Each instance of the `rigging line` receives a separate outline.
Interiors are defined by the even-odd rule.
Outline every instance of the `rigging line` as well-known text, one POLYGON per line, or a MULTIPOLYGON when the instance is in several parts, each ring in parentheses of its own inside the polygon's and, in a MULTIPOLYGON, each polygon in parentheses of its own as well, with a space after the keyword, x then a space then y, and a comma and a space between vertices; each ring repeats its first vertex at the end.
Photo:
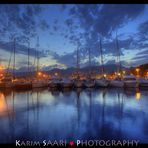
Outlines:
POLYGON ((102 71, 102 76, 104 73, 104 66, 103 55, 102 46, 101 37, 100 39, 100 51, 101 57, 100 55, 101 59, 102 71))
MULTIPOLYGON (((13 53, 13 51, 11 51, 9 59, 8 65, 6 73, 7 75, 10 68, 11 61, 13 53)), ((11 44, 10 43, 10 45, 11 45, 11 44)))

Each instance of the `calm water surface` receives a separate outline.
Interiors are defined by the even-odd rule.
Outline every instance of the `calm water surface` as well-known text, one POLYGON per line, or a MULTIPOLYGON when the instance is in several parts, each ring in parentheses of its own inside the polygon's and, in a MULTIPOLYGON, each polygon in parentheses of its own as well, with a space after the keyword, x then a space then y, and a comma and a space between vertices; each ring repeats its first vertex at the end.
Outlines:
POLYGON ((135 90, 109 89, 101 89, 87 89, 67 90, 59 91, 55 90, 41 89, 23 92, 0 91, 0 143, 6 143, 15 142, 16 139, 23 140, 34 140, 38 141, 49 140, 89 140, 87 139, 96 140, 103 139, 107 140, 112 139, 121 140, 125 139, 132 140, 140 140, 141 143, 148 143, 148 90, 135 91, 135 90))

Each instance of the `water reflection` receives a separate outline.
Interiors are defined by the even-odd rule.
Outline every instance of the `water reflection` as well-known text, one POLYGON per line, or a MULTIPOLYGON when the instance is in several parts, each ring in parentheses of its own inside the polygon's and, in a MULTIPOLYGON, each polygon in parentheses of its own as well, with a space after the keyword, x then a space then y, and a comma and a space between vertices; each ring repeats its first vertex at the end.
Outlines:
POLYGON ((147 111, 148 102, 147 98, 148 94, 147 91, 115 89, 99 88, 101 89, 76 89, 74 90, 64 89, 61 91, 57 90, 35 89, 31 91, 19 92, 6 91, 0 92, 0 143, 4 143, 15 142, 16 139, 25 140, 58 140, 97 139, 122 139, 136 139, 142 142, 147 142, 148 136, 147 123, 148 125, 148 109, 147 111))

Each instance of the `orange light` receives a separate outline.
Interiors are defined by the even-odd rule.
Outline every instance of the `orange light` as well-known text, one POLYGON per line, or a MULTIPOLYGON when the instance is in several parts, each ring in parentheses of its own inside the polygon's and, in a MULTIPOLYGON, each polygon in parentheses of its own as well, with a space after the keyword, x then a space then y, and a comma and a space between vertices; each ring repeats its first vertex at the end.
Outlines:
POLYGON ((7 108, 4 95, 3 93, 0 93, 0 116, 3 116, 7 110, 7 108))
POLYGON ((38 72, 38 76, 41 76, 43 74, 40 72, 38 72))
POLYGON ((104 74, 104 78, 105 77, 108 75, 104 74))
POLYGON ((147 70, 146 75, 148 78, 148 72, 147 70))
POLYGON ((119 76, 122 74, 118 73, 118 77, 119 76))
POLYGON ((136 68, 136 72, 139 72, 141 70, 138 68, 136 68))
POLYGON ((0 65, 0 71, 4 70, 6 68, 2 65, 0 65))
POLYGON ((43 77, 45 78, 46 76, 44 73, 43 77))

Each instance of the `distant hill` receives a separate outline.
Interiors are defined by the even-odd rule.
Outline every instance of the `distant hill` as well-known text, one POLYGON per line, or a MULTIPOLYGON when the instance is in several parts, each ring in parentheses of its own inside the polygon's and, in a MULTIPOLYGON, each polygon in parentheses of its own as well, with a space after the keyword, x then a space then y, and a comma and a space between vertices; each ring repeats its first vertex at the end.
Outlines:
MULTIPOLYGON (((51 70, 45 71, 44 72, 48 73, 46 74, 51 74, 51 75, 57 72, 58 73, 60 73, 62 75, 69 75, 76 71, 76 68, 75 67, 71 67, 66 69, 61 69, 55 68, 51 70)), ((116 71, 117 69, 115 64, 106 64, 108 65, 104 65, 105 73, 111 73, 116 71)), ((33 70, 29 70, 31 71, 30 73, 26 72, 22 71, 24 72, 16 71, 16 75, 19 76, 24 76, 29 75, 27 76, 31 75, 30 76, 35 74, 35 71, 33 70)), ((101 70, 102 66, 92 66, 91 69, 92 72, 97 73, 101 73, 101 70)), ((86 66, 88 67, 84 67, 80 69, 80 72, 87 73, 88 73, 88 72, 90 69, 90 67, 86 66)), ((122 67, 123 70, 124 68, 124 70, 128 68, 122 67)), ((12 70, 9 71, 12 72, 12 70)))
POLYGON ((144 71, 145 70, 147 69, 148 71, 148 63, 140 65, 139 66, 131 67, 129 68, 132 69, 139 68, 144 71))
POLYGON ((138 67, 142 70, 143 70, 147 69, 148 71, 148 64, 143 64, 138 67))

